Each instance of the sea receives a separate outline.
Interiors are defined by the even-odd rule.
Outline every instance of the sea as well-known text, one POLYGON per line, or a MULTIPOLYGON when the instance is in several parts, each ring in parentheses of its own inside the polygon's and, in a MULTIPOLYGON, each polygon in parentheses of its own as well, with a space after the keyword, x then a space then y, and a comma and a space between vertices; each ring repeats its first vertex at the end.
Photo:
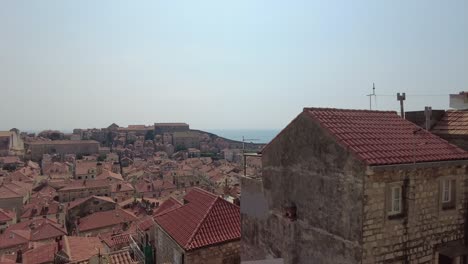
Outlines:
POLYGON ((257 130, 251 129, 202 129, 202 130, 218 135, 218 136, 233 140, 242 141, 244 136, 246 142, 249 142, 265 144, 269 143, 280 131, 280 129, 257 130))

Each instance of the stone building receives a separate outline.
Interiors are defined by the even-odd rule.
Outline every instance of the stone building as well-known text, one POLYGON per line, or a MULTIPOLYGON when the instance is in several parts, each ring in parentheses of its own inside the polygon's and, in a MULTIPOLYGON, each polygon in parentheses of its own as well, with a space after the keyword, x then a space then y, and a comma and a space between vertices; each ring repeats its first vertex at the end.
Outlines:
POLYGON ((199 133, 195 132, 188 131, 186 132, 177 132, 173 133, 173 145, 175 146, 176 150, 176 151, 182 148, 184 149, 193 148, 199 149, 200 145, 200 137, 199 133))
POLYGON ((37 161, 41 159, 44 154, 59 154, 63 155, 68 154, 79 154, 83 155, 96 154, 99 152, 99 142, 92 140, 83 140, 79 141, 73 140, 55 140, 53 141, 37 141, 29 143, 29 149, 31 152, 31 160, 37 161))
POLYGON ((162 204, 155 213, 156 229, 156 253, 157 259, 156 263, 201 264, 233 264, 240 263, 240 212, 238 207, 213 194, 198 188, 194 188, 184 196, 184 204, 180 203, 174 199, 169 199, 162 204))
POLYGON ((188 124, 184 123, 155 123, 154 126, 155 131, 155 135, 161 135, 165 133, 184 132, 189 131, 190 129, 188 124))
POLYGON ((14 128, 9 131, 0 131, 0 156, 16 155, 20 156, 24 155, 24 143, 21 138, 20 136, 20 132, 19 130, 14 128))
POLYGON ((401 118, 394 112, 316 108, 305 108, 284 130, 262 150, 262 177, 246 177, 242 179, 241 211, 242 215, 242 248, 243 260, 271 258, 283 258, 286 263, 456 263, 468 252, 464 242, 465 236, 465 209, 468 187, 465 182, 468 162, 468 153, 438 137, 401 118))
POLYGON ((111 197, 111 186, 108 180, 78 180, 80 181, 75 181, 68 184, 64 187, 58 190, 59 202, 71 202, 77 200, 75 199, 84 198, 95 195, 100 196, 104 196, 111 197))

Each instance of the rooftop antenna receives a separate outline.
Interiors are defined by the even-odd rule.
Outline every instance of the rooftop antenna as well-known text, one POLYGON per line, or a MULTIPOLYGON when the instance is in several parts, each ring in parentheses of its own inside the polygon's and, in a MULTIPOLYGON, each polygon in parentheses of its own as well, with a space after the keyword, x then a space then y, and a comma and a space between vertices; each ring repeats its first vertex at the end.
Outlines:
POLYGON ((376 97, 375 98, 375 101, 377 101, 377 98, 375 92, 375 83, 373 83, 373 89, 372 87, 373 92, 372 93, 367 95, 369 98, 369 107, 371 111, 372 109, 372 96, 376 97))

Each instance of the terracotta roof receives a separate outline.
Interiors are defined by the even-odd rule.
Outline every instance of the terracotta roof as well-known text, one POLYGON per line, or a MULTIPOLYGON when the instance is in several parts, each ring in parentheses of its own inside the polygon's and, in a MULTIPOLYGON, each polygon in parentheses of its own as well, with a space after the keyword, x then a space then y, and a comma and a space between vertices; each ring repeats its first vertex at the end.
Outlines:
POLYGON ((401 118, 395 112, 391 111, 347 110, 342 109, 320 108, 304 108, 304 113, 311 117, 332 134, 340 144, 355 154, 360 159, 369 165, 404 164, 437 161, 460 160, 468 159, 468 153, 431 133, 427 132, 411 122, 401 118))
POLYGON ((75 170, 77 175, 84 175, 89 174, 91 169, 94 169, 95 173, 97 170, 97 163, 94 161, 81 161, 83 162, 78 162, 77 161, 75 170))
POLYGON ((128 246, 131 242, 131 234, 129 233, 123 233, 125 234, 121 234, 111 235, 107 237, 103 237, 102 240, 106 245, 110 248, 117 246, 128 246))
POLYGON ((154 215, 162 214, 170 210, 172 210, 181 207, 183 204, 174 198, 172 197, 169 198, 169 199, 164 202, 155 210, 154 215))
POLYGON ((81 219, 78 228, 81 232, 91 230, 98 229, 110 226, 126 223, 130 223, 136 220, 137 218, 135 215, 127 211, 121 209, 117 209, 113 210, 100 212, 96 212, 81 219))
POLYGON ((22 235, 22 236, 27 238, 32 241, 38 241, 46 239, 53 238, 64 235, 67 233, 66 229, 58 224, 58 223, 50 219, 44 218, 32 219, 34 220, 25 221, 9 226, 7 229, 15 232, 22 235))
POLYGON ((22 222, 9 226, 1 236, 0 234, 0 248, 8 248, 16 246, 26 246, 31 241, 38 241, 55 238, 66 234, 66 230, 58 225, 57 223, 51 220, 41 218, 28 221, 22 222))
POLYGON ((76 190, 80 189, 95 188, 109 187, 110 188, 109 182, 106 180, 82 180, 78 181, 75 181, 71 182, 61 189, 58 191, 76 190))
POLYGON ((0 208, 0 222, 7 222, 13 220, 15 217, 15 212, 0 208))
POLYGON ((111 184, 111 192, 115 193, 116 192, 133 192, 134 190, 134 188, 130 183, 126 182, 116 182, 111 184), (118 187, 120 183, 120 190, 118 187))
POLYGON ((191 250, 202 247, 240 239, 240 210, 238 206, 234 205, 215 195, 199 188, 193 188, 185 197, 187 203, 178 208, 160 213, 155 216, 156 222, 181 246, 186 250, 191 250))
POLYGON ((0 199, 5 199, 9 198, 22 197, 22 195, 15 192, 8 188, 4 185, 1 185, 0 188, 0 199))
POLYGON ((154 219, 152 217, 148 216, 149 217, 144 218, 139 221, 137 225, 138 229, 142 231, 146 231, 150 228, 155 225, 154 219))
POLYGON ((102 173, 98 175, 96 179, 107 179, 112 178, 117 180, 122 181, 124 180, 121 174, 115 173, 109 170, 103 170, 103 172, 102 173))
POLYGON ((81 198, 74 201, 70 202, 67 208, 67 210, 71 209, 85 202, 93 199, 98 200, 99 200, 111 203, 115 203, 115 202, 111 197, 101 196, 88 196, 90 197, 81 198))
POLYGON ((436 134, 459 135, 468 135, 468 110, 448 110, 440 120, 434 126, 431 131, 436 134))
POLYGON ((98 237, 84 237, 68 236, 64 236, 63 239, 64 246, 63 250, 68 256, 70 261, 75 262, 84 261, 89 259, 93 256, 98 254, 104 252, 105 248, 98 237))
POLYGON ((23 254, 23 263, 26 264, 32 264, 53 263, 54 261, 55 254, 57 251, 57 243, 55 242, 50 242, 52 243, 45 244, 37 247, 33 249, 29 250, 24 253, 23 254))
POLYGON ((122 251, 118 251, 110 253, 109 254, 108 256, 111 264, 134 264, 138 263, 138 262, 132 259, 128 250, 124 250, 122 251))
POLYGON ((22 211, 21 218, 28 218, 32 217, 50 215, 54 215, 60 212, 61 208, 61 204, 57 201, 51 200, 47 197, 37 197, 34 199, 32 199, 30 203, 24 206, 22 211))
POLYGON ((13 247, 21 247, 25 248, 29 242, 30 241, 28 235, 30 234, 23 234, 22 232, 18 232, 15 230, 5 230, 3 234, 0 235, 0 249, 5 249, 13 247))

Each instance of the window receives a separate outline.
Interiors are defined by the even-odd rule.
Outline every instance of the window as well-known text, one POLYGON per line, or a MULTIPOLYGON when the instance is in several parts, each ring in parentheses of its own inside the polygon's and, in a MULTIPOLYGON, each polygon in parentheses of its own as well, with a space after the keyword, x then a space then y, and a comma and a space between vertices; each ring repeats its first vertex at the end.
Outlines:
POLYGON ((399 186, 393 186, 391 189, 392 196, 391 199, 391 213, 396 214, 402 213, 401 212, 402 196, 401 187, 399 186))
POLYGON ((387 213, 387 217, 390 219, 395 219, 400 218, 404 216, 404 187, 403 182, 399 182, 395 183, 391 183, 387 185, 386 190, 386 205, 385 205, 387 213))
POLYGON ((442 201, 443 203, 447 203, 451 201, 451 188, 452 188, 450 180, 443 180, 442 183, 442 201))
POLYGON ((442 206, 442 210, 454 209, 456 206, 456 180, 454 179, 449 179, 445 178, 440 181, 440 201, 442 206))

